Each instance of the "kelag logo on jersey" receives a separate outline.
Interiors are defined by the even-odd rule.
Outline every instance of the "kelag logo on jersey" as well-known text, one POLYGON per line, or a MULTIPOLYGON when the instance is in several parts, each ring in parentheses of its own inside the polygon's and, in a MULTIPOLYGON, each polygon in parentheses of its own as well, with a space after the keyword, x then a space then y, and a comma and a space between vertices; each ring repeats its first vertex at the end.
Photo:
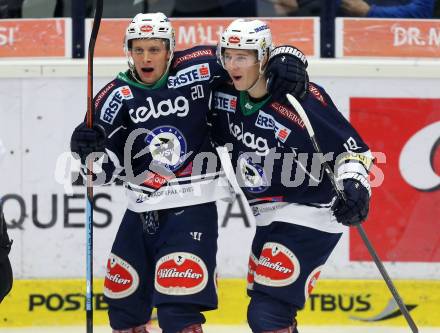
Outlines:
POLYGON ((245 190, 251 193, 261 193, 268 189, 268 182, 263 168, 259 165, 252 162, 252 158, 245 154, 241 154, 238 161, 238 164, 244 184, 245 190))
POLYGON ((113 91, 109 96, 105 102, 101 110, 100 119, 107 123, 112 124, 122 105, 122 101, 132 99, 133 95, 129 86, 127 85, 118 88, 113 91))
POLYGON ((238 140, 236 141, 240 141, 247 147, 248 147, 254 151, 259 155, 267 155, 269 151, 267 140, 264 138, 262 138, 253 133, 245 131, 244 128, 243 122, 241 122, 241 126, 234 124, 230 119, 229 114, 225 114, 227 115, 230 133, 238 140))
POLYGON ((237 97, 229 94, 227 94, 220 92, 216 92, 214 95, 214 107, 217 109, 223 110, 229 112, 235 113, 236 108, 237 104, 237 97))
POLYGON ((183 163, 187 148, 186 140, 182 134, 177 128, 169 126, 161 126, 152 130, 146 138, 145 141, 148 146, 154 162, 158 163, 163 166, 172 171, 177 170, 179 166, 183 163))
POLYGON ((134 123, 145 122, 152 117, 156 119, 162 116, 167 116, 175 113, 178 117, 184 117, 188 114, 189 110, 189 104, 187 99, 183 96, 179 96, 173 100, 172 99, 162 100, 155 105, 151 96, 146 99, 146 104, 136 109, 136 110, 130 108, 129 113, 130 117, 134 123))
POLYGON ((275 137, 284 143, 287 139, 287 138, 290 134, 291 130, 279 123, 270 115, 260 110, 255 125, 260 128, 267 129, 273 129, 275 133, 275 137))
POLYGON ((176 88, 191 84, 194 82, 203 81, 210 79, 210 71, 208 63, 202 63, 204 64, 194 65, 184 69, 177 72, 176 76, 169 76, 168 81, 168 88, 176 88))

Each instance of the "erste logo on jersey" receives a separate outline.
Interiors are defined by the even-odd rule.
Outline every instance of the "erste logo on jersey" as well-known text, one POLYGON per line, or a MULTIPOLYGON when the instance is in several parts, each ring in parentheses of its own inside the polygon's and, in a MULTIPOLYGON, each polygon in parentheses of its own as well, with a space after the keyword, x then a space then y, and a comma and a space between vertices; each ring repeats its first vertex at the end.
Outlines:
POLYGON ((176 252, 166 255, 159 259, 156 265, 155 276, 155 289, 162 294, 173 295, 191 295, 199 292, 206 287, 208 280, 208 272, 205 264, 200 257, 188 252, 176 252))
POLYGON ((154 129, 146 136, 145 141, 149 148, 149 150, 153 159, 153 163, 157 163, 172 171, 176 171, 185 160, 185 155, 187 151, 187 144, 184 136, 177 128, 170 126, 161 126, 154 129))
POLYGON ((220 92, 215 92, 214 97, 214 107, 217 109, 223 110, 229 112, 235 113, 237 105, 237 96, 232 95, 220 92))
POLYGON ((101 110, 100 117, 101 120, 109 124, 113 124, 114 120, 122 106, 123 100, 133 99, 133 95, 130 86, 126 85, 113 90, 106 100, 101 110))
POLYGON ((242 153, 238 159, 238 165, 241 175, 244 184, 245 190, 251 193, 261 193, 268 189, 268 182, 263 167, 258 164, 252 162, 252 158, 247 155, 247 154, 242 153))
POLYGON ((106 273, 104 284, 104 292, 105 296, 115 299, 123 298, 128 296, 132 294, 137 288, 139 284, 139 278, 138 274, 134 268, 127 262, 121 258, 111 253, 108 260, 107 264, 106 273))
POLYGON ((286 286, 296 281, 300 273, 300 265, 298 260, 294 254, 288 248, 281 244, 273 242, 267 242, 262 249, 255 274, 255 282, 264 285, 278 287, 286 286))
POLYGON ((275 137, 279 140, 284 143, 287 139, 291 132, 292 131, 278 122, 270 115, 260 110, 255 124, 257 127, 265 129, 273 129, 275 133, 275 137))
POLYGON ((176 88, 184 86, 191 84, 195 82, 209 80, 211 78, 209 65, 207 62, 202 64, 194 65, 183 69, 177 72, 175 76, 168 76, 168 82, 167 86, 170 88, 176 88))
POLYGON ((315 287, 320 275, 323 268, 323 266, 318 266, 310 273, 306 281, 305 288, 305 297, 306 301, 307 299, 310 295, 315 287))
POLYGON ((189 110, 189 103, 187 99, 183 96, 179 96, 173 100, 171 99, 161 100, 155 107, 151 96, 146 99, 147 104, 136 109, 136 110, 130 108, 129 113, 131 119, 135 123, 145 122, 152 117, 156 119, 162 116, 167 116, 175 114, 179 117, 184 117, 188 114, 189 110))
POLYGON ((232 135, 238 140, 236 141, 241 141, 245 146, 249 148, 253 151, 260 155, 267 155, 269 151, 267 140, 258 136, 253 133, 244 131, 244 126, 242 121, 240 126, 235 124, 231 121, 228 113, 227 115, 230 133, 232 135))

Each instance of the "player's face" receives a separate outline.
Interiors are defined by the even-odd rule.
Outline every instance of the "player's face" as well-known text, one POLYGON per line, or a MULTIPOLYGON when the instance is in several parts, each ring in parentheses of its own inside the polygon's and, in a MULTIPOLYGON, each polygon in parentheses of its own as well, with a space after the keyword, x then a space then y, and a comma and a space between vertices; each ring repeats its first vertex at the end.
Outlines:
POLYGON ((132 48, 130 52, 134 62, 137 74, 142 81, 147 84, 154 84, 160 79, 166 70, 168 60, 170 56, 170 53, 167 49, 165 41, 160 39, 136 39, 132 41, 132 48))
POLYGON ((259 77, 259 68, 260 64, 257 59, 256 51, 251 50, 229 49, 225 49, 223 56, 223 61, 226 69, 232 80, 235 88, 240 91, 244 91, 247 90, 254 85, 254 84, 259 77))

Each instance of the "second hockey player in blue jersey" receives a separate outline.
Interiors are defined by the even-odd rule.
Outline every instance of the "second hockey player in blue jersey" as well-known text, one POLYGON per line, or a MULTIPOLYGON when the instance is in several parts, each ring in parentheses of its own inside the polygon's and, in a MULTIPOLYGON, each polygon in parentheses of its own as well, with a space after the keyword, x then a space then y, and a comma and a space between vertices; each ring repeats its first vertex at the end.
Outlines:
MULTIPOLYGON (((248 309, 248 322, 253 332, 260 333, 268 332, 287 333, 297 332, 295 316, 298 310, 302 308, 318 277, 324 264, 339 240, 346 225, 354 225, 362 222, 368 215, 370 191, 368 172, 371 162, 371 155, 367 146, 355 130, 338 110, 325 90, 315 83, 309 83, 306 93, 301 98, 301 104, 307 113, 326 159, 335 170, 339 181, 343 184, 347 202, 335 201, 335 194, 312 145, 302 119, 280 94, 278 98, 268 93, 264 69, 268 63, 276 62, 287 70, 287 57, 268 58, 272 46, 272 38, 269 26, 258 20, 250 21, 239 19, 231 23, 221 36, 218 52, 219 59, 233 81, 220 87, 214 94, 215 110, 212 121, 214 141, 229 148, 231 159, 238 181, 251 206, 257 222, 257 230, 253 241, 249 264, 248 288, 251 299, 248 309)), ((304 55, 294 47, 280 47, 273 50, 270 54, 289 53, 307 64, 304 55)))

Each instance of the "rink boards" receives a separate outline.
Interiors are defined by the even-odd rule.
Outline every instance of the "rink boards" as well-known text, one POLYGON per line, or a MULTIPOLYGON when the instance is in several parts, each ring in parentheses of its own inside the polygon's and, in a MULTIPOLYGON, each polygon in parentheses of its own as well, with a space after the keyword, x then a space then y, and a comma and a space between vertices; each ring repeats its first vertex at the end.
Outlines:
MULTIPOLYGON (((390 293, 382 280, 320 280, 303 310, 299 312, 298 319, 301 325, 358 325, 369 327, 381 325, 393 327, 405 326, 406 322, 393 301, 390 293)), ((0 327, 46 326, 61 325, 80 325, 85 322, 84 299, 85 281, 80 279, 67 279, 39 280, 16 280, 12 292, 0 306, 0 327)), ((407 307, 418 326, 440 327, 440 318, 434 314, 440 313, 440 281, 430 280, 396 280, 395 284, 407 307)), ((248 301, 245 290, 245 279, 220 279, 219 284, 219 310, 206 313, 207 321, 212 324, 239 325, 246 323, 246 308, 248 301)), ((94 284, 95 297, 94 306, 94 324, 99 325, 107 325, 107 305, 104 301, 102 291, 103 279, 95 279, 94 284)))

